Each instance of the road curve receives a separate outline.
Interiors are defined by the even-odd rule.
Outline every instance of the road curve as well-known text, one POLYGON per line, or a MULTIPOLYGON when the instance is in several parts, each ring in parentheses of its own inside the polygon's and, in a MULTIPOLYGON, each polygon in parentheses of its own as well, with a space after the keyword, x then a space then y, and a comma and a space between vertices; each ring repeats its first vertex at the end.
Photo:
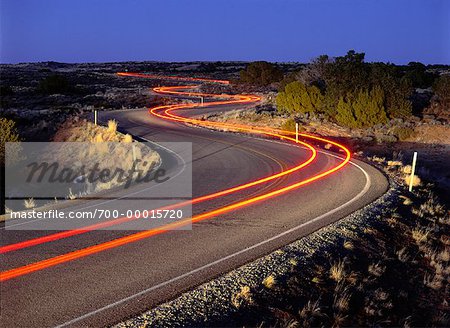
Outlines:
MULTIPOLYGON (((128 231, 102 231, 64 232, 56 238, 55 233, 34 231, 2 231, 2 276, 1 320, 8 326, 102 326, 111 324, 170 298, 200 283, 260 256, 332 222, 374 200, 386 190, 387 182, 382 174, 367 164, 350 159, 345 147, 341 147, 344 156, 313 148, 305 143, 298 145, 289 133, 283 131, 206 122, 195 118, 205 112, 235 108, 243 104, 258 100, 253 96, 229 96, 225 100, 205 94, 213 100, 198 109, 188 105, 162 106, 146 111, 123 111, 102 113, 101 119, 116 119, 121 127, 129 133, 154 142, 171 141, 188 141, 193 143, 193 171, 194 223, 192 231, 165 231, 132 233, 128 231), (199 125, 218 129, 238 129, 249 134, 225 133, 197 127, 199 125), (289 141, 281 142, 273 137, 289 141), (254 135, 267 138, 255 138, 250 133, 254 135)), ((156 88, 155 92, 191 96, 190 86, 156 88)), ((179 164, 173 155, 163 149, 159 149, 165 163, 171 163, 175 171, 179 164)), ((312 136, 302 135, 302 139, 310 143, 329 142, 337 149, 340 145, 312 136)), ((146 190, 139 189, 132 192, 144 195, 146 190)), ((122 73, 136 77, 150 76, 122 73)), ((203 79, 189 79, 195 82, 204 82, 203 79)), ((99 206, 95 201, 87 206, 99 206)))

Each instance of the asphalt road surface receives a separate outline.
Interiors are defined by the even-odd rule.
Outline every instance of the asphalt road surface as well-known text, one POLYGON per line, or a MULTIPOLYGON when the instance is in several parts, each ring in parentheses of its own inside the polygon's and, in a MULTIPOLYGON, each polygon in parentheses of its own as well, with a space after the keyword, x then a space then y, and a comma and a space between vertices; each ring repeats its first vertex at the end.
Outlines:
MULTIPOLYGON (((47 327, 61 325, 98 327, 113 324, 169 299, 210 279, 268 253, 339 219, 371 202, 386 191, 388 184, 382 173, 367 164, 353 160, 347 166, 325 178, 303 186, 291 192, 194 224, 192 230, 167 232, 61 264, 4 281, 1 288, 1 321, 3 327, 47 327)), ((152 116, 145 110, 100 112, 101 121, 113 118, 118 121, 120 128, 131 134, 153 142, 183 141, 192 143, 192 169, 193 181, 192 192, 194 197, 212 193, 276 173, 296 165, 310 156, 310 151, 292 144, 235 133, 220 132, 168 121, 152 116)), ((131 234, 131 231, 93 231, 87 233, 2 254, 2 271, 7 270, 131 234)), ((240 200, 259 195, 325 171, 341 162, 341 156, 320 150, 315 161, 298 172, 239 192, 194 205, 194 214, 199 214, 240 200)), ((49 234, 45 231, 14 231, 2 230, 2 246, 49 234)), ((161 148, 159 151, 167 168, 176 172, 180 164, 173 154, 161 148)), ((229 110, 240 106, 210 107, 182 111, 184 116, 191 116, 224 109, 229 110)), ((145 196, 145 189, 141 186, 130 190, 136 196, 145 196)), ((77 206, 98 206, 99 200, 77 206)))

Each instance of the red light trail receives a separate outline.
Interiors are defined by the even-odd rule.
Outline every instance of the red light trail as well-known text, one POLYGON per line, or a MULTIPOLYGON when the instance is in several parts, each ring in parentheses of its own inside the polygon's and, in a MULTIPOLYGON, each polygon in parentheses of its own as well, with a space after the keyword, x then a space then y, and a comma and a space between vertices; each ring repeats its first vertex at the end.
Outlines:
MULTIPOLYGON (((153 229, 140 232, 51 258, 8 270, 0 273, 0 281, 4 281, 40 270, 133 242, 172 230, 193 222, 198 222, 210 218, 280 195, 327 176, 337 171, 346 165, 350 160, 350 151, 344 146, 331 140, 306 134, 298 134, 302 137, 331 144, 339 148, 345 153, 345 157, 340 164, 324 172, 279 189, 221 207, 192 217, 192 218, 179 221, 153 229)), ((151 114, 163 119, 206 127, 223 129, 224 128, 277 138, 296 143, 295 138, 291 137, 294 133, 290 131, 245 125, 206 121, 176 115, 171 111, 198 107, 198 104, 178 104, 161 106, 148 109, 151 114)), ((294 173, 312 163, 317 156, 317 152, 314 147, 303 141, 298 141, 301 145, 307 148, 311 153, 310 157, 304 162, 290 169, 253 181, 214 193, 206 195, 173 205, 166 208, 175 208, 198 203, 213 199, 242 190, 294 173)), ((25 248, 82 234, 94 230, 123 223, 135 218, 120 218, 88 226, 78 229, 66 231, 0 247, 0 254, 14 251, 25 248)), ((181 91, 197 87, 198 86, 172 86, 168 87, 159 87, 152 89, 158 93, 185 96, 190 96, 214 98, 227 98, 227 100, 220 100, 207 103, 207 106, 214 106, 243 103, 251 103, 259 101, 260 97, 252 95, 222 95, 181 91)), ((228 84, 228 81, 178 77, 173 76, 167 77, 135 73, 116 73, 120 76, 126 76, 159 79, 165 79, 228 84)))

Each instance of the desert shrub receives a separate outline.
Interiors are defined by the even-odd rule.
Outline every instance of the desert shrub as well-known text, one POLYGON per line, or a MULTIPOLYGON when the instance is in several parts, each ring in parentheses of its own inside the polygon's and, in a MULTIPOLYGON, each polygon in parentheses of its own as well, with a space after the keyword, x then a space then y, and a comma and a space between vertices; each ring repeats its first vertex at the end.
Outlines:
POLYGON ((405 175, 403 180, 406 185, 409 185, 412 179, 412 183, 413 187, 416 187, 421 185, 421 180, 419 176, 415 175, 412 177, 410 176, 412 175, 405 175))
POLYGON ((265 287, 269 289, 273 288, 276 284, 276 280, 274 276, 273 275, 269 275, 264 279, 262 283, 265 287))
POLYGON ((337 113, 335 118, 339 124, 349 127, 361 128, 362 127, 367 127, 386 122, 387 118, 384 106, 384 94, 381 88, 376 87, 370 91, 364 90, 359 91, 356 96, 348 95, 346 99, 342 97, 339 100, 337 108, 337 113))
POLYGON ((132 136, 130 134, 126 134, 123 139, 123 142, 126 143, 131 143, 133 140, 132 136))
POLYGON ((296 128, 295 129, 296 124, 295 120, 291 118, 287 120, 282 124, 281 129, 283 130, 295 132, 296 128))
MULTIPOLYGON (((0 163, 2 166, 5 162, 5 146, 6 142, 19 142, 20 138, 14 121, 6 118, 0 118, 0 163)), ((12 154, 11 153, 12 157, 18 156, 20 151, 20 145, 17 149, 17 155, 12 154)), ((9 158, 8 161, 11 160, 13 163, 15 160, 15 158, 9 158)))
POLYGON ((396 127, 393 132, 394 135, 401 141, 403 141, 415 135, 414 129, 407 127, 396 127))
MULTIPOLYGON (((331 59, 327 56, 322 56, 315 60, 298 71, 287 74, 280 84, 282 87, 277 98, 277 104, 282 111, 289 112, 310 112, 318 110, 330 119, 342 125, 350 127, 365 127, 380 123, 385 123, 387 118, 407 118, 411 116, 413 111, 413 106, 410 99, 413 93, 413 83, 403 70, 393 64, 377 63, 364 63, 365 54, 350 50, 346 55, 331 59), (363 110, 360 106, 366 106, 368 110, 363 110)), ((410 69, 415 69, 413 64, 410 69)))
POLYGON ((42 93, 49 94, 63 93, 68 92, 70 88, 69 83, 65 77, 58 75, 52 75, 45 78, 40 82, 38 87, 38 91, 42 93))
POLYGON ((111 133, 116 133, 117 129, 117 121, 113 120, 109 120, 108 122, 108 126, 107 131, 111 133))
POLYGON ((450 105, 450 75, 443 75, 438 78, 433 86, 434 91, 438 97, 441 104, 445 106, 450 105))
POLYGON ((368 69, 368 65, 364 63, 365 53, 358 53, 353 50, 349 50, 345 56, 336 57, 333 62, 327 63, 324 76, 327 89, 336 94, 337 98, 345 96, 345 95, 361 88, 369 88, 368 69))
POLYGON ((406 70, 404 78, 410 80, 413 87, 418 88, 426 88, 431 87, 436 77, 435 74, 431 73, 427 71, 427 67, 423 64, 419 62, 411 62, 406 66, 406 70))
POLYGON ((250 63, 246 69, 240 72, 240 82, 245 83, 254 84, 260 86, 265 86, 271 84, 271 83, 280 81, 283 77, 283 73, 281 71, 276 65, 263 61, 258 61, 256 62, 250 63))
POLYGON ((390 118, 407 118, 411 116, 412 114, 412 102, 404 98, 398 97, 395 98, 392 98, 390 103, 386 106, 387 112, 390 118))
POLYGON ((393 135, 385 134, 381 133, 376 135, 375 138, 378 143, 394 143, 398 141, 398 139, 397 137, 393 135))
POLYGON ((25 199, 24 202, 24 207, 27 209, 31 209, 35 207, 36 207, 36 203, 34 199, 32 198, 28 198, 30 199, 25 199))
POLYGON ((294 113, 305 113, 319 111, 322 105, 323 100, 323 96, 319 88, 315 86, 309 86, 302 83, 298 81, 294 81, 286 85, 285 90, 279 93, 276 99, 277 106, 279 111, 283 112, 294 113))
POLYGON ((392 64, 378 63, 372 63, 370 71, 370 83, 372 87, 378 86, 383 90, 385 97, 384 103, 387 113, 390 118, 406 118, 412 115, 412 104, 409 99, 413 93, 412 82, 407 78, 403 77, 398 67, 392 64))

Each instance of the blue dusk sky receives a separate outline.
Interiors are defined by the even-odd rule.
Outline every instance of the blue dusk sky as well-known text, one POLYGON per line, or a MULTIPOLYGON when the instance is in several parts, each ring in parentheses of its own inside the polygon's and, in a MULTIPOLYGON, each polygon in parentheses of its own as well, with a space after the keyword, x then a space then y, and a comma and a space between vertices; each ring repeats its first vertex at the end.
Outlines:
POLYGON ((151 60, 166 61, 195 61, 238 60, 297 61, 306 62, 323 53, 332 56, 343 55, 350 49, 366 53, 366 61, 386 61, 403 64, 413 61, 432 63, 450 64, 450 1, 444 0, 190 0, 21 0, 0 0, 0 62, 8 63, 47 61, 70 62, 98 62, 151 60))

